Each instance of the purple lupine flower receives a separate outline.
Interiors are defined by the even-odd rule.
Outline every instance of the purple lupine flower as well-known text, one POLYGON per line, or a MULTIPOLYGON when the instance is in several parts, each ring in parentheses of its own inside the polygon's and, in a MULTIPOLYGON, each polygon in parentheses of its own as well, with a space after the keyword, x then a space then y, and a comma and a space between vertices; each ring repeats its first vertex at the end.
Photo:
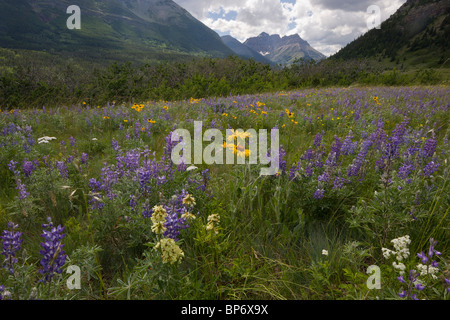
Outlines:
POLYGON ((28 154, 31 152, 31 146, 30 148, 29 144, 24 143, 23 146, 24 152, 28 154))
POLYGON ((50 161, 50 156, 48 155, 44 155, 42 158, 42 160, 45 166, 51 169, 53 169, 51 165, 52 163, 51 159, 50 161))
POLYGON ((285 173, 287 164, 286 159, 285 159, 287 154, 285 150, 282 145, 279 148, 279 168, 280 168, 282 173, 285 173))
POLYGON ((298 164, 292 166, 290 170, 289 179, 290 180, 294 180, 296 177, 296 173, 300 170, 302 166, 301 162, 296 163, 298 164))
POLYGON ((89 185, 91 189, 90 196, 91 194, 91 196, 88 202, 90 204, 92 204, 92 209, 101 209, 104 207, 104 203, 102 201, 100 194, 100 192, 103 188, 102 183, 98 181, 94 178, 89 179, 89 185))
POLYGON ((8 165, 9 170, 13 172, 15 174, 13 175, 17 175, 21 173, 17 170, 16 169, 16 165, 19 163, 16 161, 12 160, 8 163, 7 167, 8 165))
POLYGON ((201 171, 202 181, 200 182, 198 187, 196 188, 197 190, 200 189, 203 191, 205 191, 209 180, 210 180, 210 173, 209 169, 205 169, 201 171))
POLYGON ((426 287, 422 285, 423 284, 418 283, 415 285, 415 289, 419 291, 421 291, 426 287))
POLYGON ((319 182, 323 182, 328 183, 328 182, 330 178, 330 177, 329 173, 325 171, 324 173, 318 176, 318 180, 319 182))
POLYGON ((147 199, 143 206, 142 216, 145 218, 151 218, 153 212, 153 208, 149 203, 147 199))
POLYGON ((314 194, 313 197, 315 199, 322 199, 324 196, 324 189, 317 189, 314 194))
POLYGON ((25 160, 22 164, 22 169, 24 173, 25 177, 30 177, 35 169, 35 163, 30 161, 25 160))
POLYGON ((74 156, 73 155, 69 155, 67 159, 67 163, 69 164, 73 162, 74 158, 74 156))
POLYGON ((368 152, 370 147, 373 145, 373 141, 369 139, 364 141, 363 141, 360 152, 358 154, 351 165, 348 167, 347 171, 347 175, 350 176, 357 176, 359 172, 365 161, 365 158, 368 152))
POLYGON ((113 170, 110 166, 106 166, 101 169, 102 185, 102 190, 106 192, 107 197, 111 200, 113 198, 117 196, 113 191, 113 190, 112 186, 118 182, 118 176, 117 172, 113 170))
POLYGON ((71 136, 70 138, 69 136, 69 139, 71 147, 75 146, 76 142, 76 139, 75 138, 71 136))
POLYGON ((346 179, 336 176, 334 180, 333 187, 333 189, 342 189, 344 185, 344 183, 349 182, 346 179))
POLYGON ((118 142, 114 139, 112 139, 112 147, 115 152, 119 152, 120 151, 120 147, 118 142))
POLYGON ((402 283, 406 284, 407 283, 404 278, 403 275, 400 276, 396 278, 402 283))
POLYGON ((164 225, 167 229, 164 233, 164 237, 171 238, 178 242, 178 237, 180 230, 189 227, 187 219, 180 217, 189 210, 187 206, 183 204, 183 199, 189 194, 183 189, 179 194, 175 194, 170 200, 168 204, 164 206, 167 212, 166 221, 164 225))
POLYGON ((86 164, 88 160, 88 154, 83 152, 81 155, 80 162, 82 164, 86 164))
POLYGON ((417 254, 419 258, 420 258, 422 263, 425 264, 428 262, 428 258, 423 251, 417 254))
POLYGON ((314 140, 313 145, 313 146, 318 147, 320 147, 322 139, 322 135, 319 133, 317 133, 314 140))
POLYGON ((437 171, 440 166, 440 164, 436 162, 432 161, 431 161, 423 168, 423 172, 422 175, 426 177, 430 177, 431 174, 437 171))
POLYGON ((129 205, 132 211, 135 211, 137 205, 136 196, 134 195, 130 195, 130 198, 129 205))
POLYGON ((22 200, 26 199, 30 194, 26 189, 25 183, 24 185, 21 180, 22 179, 17 179, 16 182, 16 189, 18 190, 19 194, 19 199, 22 200))
POLYGON ((142 189, 148 192, 150 188, 150 183, 152 176, 152 175, 151 171, 146 169, 145 167, 142 167, 137 170, 137 174, 138 176, 141 189, 142 189))
POLYGON ((420 274, 421 273, 414 271, 416 270, 410 270, 408 278, 409 281, 406 281, 403 276, 401 276, 397 278, 401 283, 409 285, 406 291, 402 290, 403 291, 397 295, 402 298, 406 298, 410 297, 414 300, 418 300, 417 295, 417 294, 412 292, 413 289, 420 291, 422 291, 425 287, 421 284, 416 282, 420 274))
POLYGON ((67 167, 64 162, 65 161, 56 161, 55 164, 60 173, 61 177, 64 179, 68 179, 68 171, 67 167))
POLYGON ((333 152, 335 156, 336 163, 339 158, 341 152, 341 148, 343 143, 342 142, 338 137, 339 136, 335 136, 335 140, 332 146, 331 147, 331 152, 333 152))
POLYGON ((415 168, 414 167, 412 164, 405 163, 404 162, 400 168, 399 167, 398 173, 398 177, 402 179, 406 179, 411 172, 414 171, 415 168))
POLYGON ((420 155, 423 159, 424 158, 432 157, 435 152, 437 143, 437 140, 432 138, 428 138, 430 139, 427 139, 421 151, 420 155))
POLYGON ((0 237, 3 241, 2 250, 1 254, 5 256, 5 260, 3 261, 4 267, 8 269, 12 275, 14 272, 14 265, 18 260, 16 257, 16 253, 20 248, 23 239, 21 239, 22 233, 14 230, 17 229, 18 225, 13 223, 14 222, 10 222, 6 225, 9 230, 4 230, 0 237))
POLYGON ((59 274, 62 272, 62 268, 65 263, 66 258, 65 251, 61 249, 63 249, 64 245, 61 241, 65 235, 63 232, 65 228, 59 224, 56 228, 53 224, 50 217, 47 218, 47 224, 41 224, 44 229, 41 235, 45 240, 45 241, 41 243, 41 247, 44 249, 39 251, 43 256, 40 262, 43 269, 39 269, 39 273, 45 277, 39 281, 46 283, 51 280, 55 274, 59 274))
POLYGON ((353 137, 353 134, 351 130, 350 130, 349 134, 346 137, 343 143, 342 142, 341 151, 343 155, 346 155, 353 154, 355 151, 357 147, 357 143, 356 141, 354 142, 352 141, 353 137))

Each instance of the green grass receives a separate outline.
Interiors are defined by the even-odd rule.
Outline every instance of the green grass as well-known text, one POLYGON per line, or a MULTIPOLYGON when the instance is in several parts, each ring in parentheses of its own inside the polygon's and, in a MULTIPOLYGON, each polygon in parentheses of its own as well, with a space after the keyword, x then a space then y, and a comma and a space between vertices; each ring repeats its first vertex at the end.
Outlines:
MULTIPOLYGON (((412 240, 407 267, 415 267, 418 261, 416 253, 427 249, 430 236, 438 241, 437 248, 441 253, 439 278, 420 294, 428 299, 448 299, 442 284, 448 253, 448 196, 446 192, 448 168, 444 161, 448 155, 448 116, 444 107, 448 96, 448 87, 366 87, 311 89, 292 92, 221 98, 216 105, 226 107, 227 116, 209 106, 207 100, 147 103, 141 112, 137 112, 128 105, 112 107, 61 107, 45 113, 40 110, 0 114, 1 124, 32 125, 34 139, 45 135, 58 137, 48 145, 34 145, 27 155, 18 144, 1 149, 0 229, 5 228, 8 221, 13 220, 24 233, 23 247, 27 250, 20 255, 17 272, 26 276, 27 282, 18 290, 18 280, 10 277, 4 268, 0 270, 0 282, 13 290, 14 298, 23 299, 29 296, 33 286, 37 286, 41 299, 266 299, 270 300, 345 299, 397 299, 402 286, 390 261, 383 259, 381 247, 392 248, 391 239, 409 234, 412 240), (198 165, 198 171, 209 169, 212 177, 207 186, 211 197, 200 191, 181 172, 165 185, 152 185, 151 192, 139 199, 138 211, 134 212, 129 207, 130 195, 144 194, 132 176, 120 178, 114 188, 118 197, 111 200, 103 195, 105 206, 102 210, 91 209, 90 178, 101 179, 102 167, 117 163, 116 154, 111 147, 112 138, 118 141, 123 152, 146 147, 155 152, 156 160, 163 154, 166 136, 173 128, 177 118, 179 127, 191 128, 193 120, 204 119, 207 128, 213 119, 222 128, 273 128, 276 124, 280 131, 280 143, 286 150, 287 172, 277 177, 259 177, 259 166, 235 165, 198 165), (316 173, 309 179, 305 174, 297 181, 288 180, 289 170, 312 145, 318 132, 322 134, 322 150, 327 154, 337 135, 343 140, 351 129, 359 145, 375 128, 372 122, 382 118, 388 136, 407 116, 410 120, 408 127, 410 135, 424 126, 423 136, 430 137, 433 129, 438 139, 436 157, 442 165, 433 178, 425 179, 418 170, 411 184, 402 183, 392 172, 394 186, 386 189, 380 182, 381 172, 373 169, 380 154, 374 151, 369 154, 364 178, 340 190, 334 190, 327 184, 325 199, 315 199, 313 195, 318 186, 316 173), (159 240, 151 230, 151 222, 141 217, 142 205, 147 201, 154 205, 170 199, 181 188, 187 188, 197 198, 193 213, 199 213, 188 229, 181 231, 179 245, 185 255, 179 265, 163 264, 159 253, 151 248, 159 240), (64 272, 52 292, 37 284, 40 255, 41 226, 47 216, 66 227, 64 242, 69 261, 65 265, 76 264, 82 267, 82 291, 73 291, 66 289, 64 272), (75 161, 68 165, 69 179, 62 179, 57 169, 50 170, 40 161, 39 169, 29 178, 22 178, 32 196, 23 201, 17 199, 16 179, 6 166, 10 160, 41 159, 45 154, 53 161, 66 161, 72 155, 75 161), (382 268, 383 290, 368 290, 366 268, 374 264, 382 268), (219 233, 206 230, 207 219, 210 214, 220 214, 219 233), (139 135, 135 137, 134 125, 147 126, 148 117, 157 120, 149 135, 138 128, 139 135), (83 151, 89 155, 88 165, 82 166, 79 160, 83 151), (408 217, 407 210, 413 210, 419 219, 413 223, 408 217), (286 115, 285 108, 293 111, 296 124, 286 115), (267 117, 260 114, 257 102, 265 103, 260 108, 267 110, 267 117), (232 100, 246 101, 240 110, 232 100), (70 146, 68 137, 76 137, 76 146, 70 146), (422 113, 417 107, 422 101, 425 105, 422 113), (378 96, 381 105, 374 103, 373 96, 378 96), (418 193, 422 202, 413 204, 418 193), (404 192, 396 187, 403 186, 404 192)), ((355 156, 341 157, 343 173, 355 156)), ((391 165, 397 171, 402 163, 399 158, 391 165)))

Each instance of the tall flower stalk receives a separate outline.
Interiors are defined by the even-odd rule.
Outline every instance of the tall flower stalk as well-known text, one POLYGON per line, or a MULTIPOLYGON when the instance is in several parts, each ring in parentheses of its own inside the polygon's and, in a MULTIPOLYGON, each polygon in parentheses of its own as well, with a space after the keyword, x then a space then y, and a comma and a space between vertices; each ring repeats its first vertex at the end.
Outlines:
POLYGON ((59 274, 62 272, 62 268, 65 263, 66 258, 65 251, 61 249, 63 249, 64 245, 61 241, 65 235, 63 232, 65 228, 59 224, 56 228, 53 224, 49 216, 47 219, 48 224, 41 224, 44 229, 41 235, 45 240, 45 241, 41 243, 41 247, 44 249, 39 252, 43 255, 43 257, 40 262, 42 267, 39 271, 44 277, 40 280, 46 283, 51 281, 55 274, 59 274))
POLYGON ((5 256, 3 263, 5 268, 9 270, 11 274, 14 273, 14 266, 18 260, 16 257, 16 252, 20 250, 21 244, 24 239, 21 239, 22 233, 14 230, 17 229, 18 225, 12 222, 8 222, 7 226, 9 230, 4 230, 0 237, 3 241, 2 252, 1 254, 5 256))

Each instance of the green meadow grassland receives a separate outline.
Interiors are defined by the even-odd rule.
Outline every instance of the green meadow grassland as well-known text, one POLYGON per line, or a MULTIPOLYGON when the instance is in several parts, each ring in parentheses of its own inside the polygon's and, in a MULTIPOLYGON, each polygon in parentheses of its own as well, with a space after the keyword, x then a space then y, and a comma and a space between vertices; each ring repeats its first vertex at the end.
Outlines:
POLYGON ((40 108, 2 110, 0 114, 0 230, 7 230, 8 221, 15 223, 23 241, 16 253, 12 272, 7 268, 0 269, 0 297, 16 299, 288 299, 448 299, 449 198, 448 189, 449 88, 445 85, 401 87, 369 86, 306 89, 194 99, 140 101, 136 103, 108 103, 91 105, 87 102, 40 108), (175 166, 170 160, 170 134, 179 127, 193 132, 193 121, 203 121, 203 131, 209 128, 228 129, 279 129, 280 171, 275 176, 259 176, 261 165, 215 165, 175 166), (64 227, 62 240, 53 251, 53 263, 65 255, 59 274, 42 268, 42 230, 47 218, 64 227), (66 282, 71 275, 65 271, 71 265, 80 266, 81 289, 69 289, 66 282), (163 206, 167 213, 164 228, 174 231, 176 235, 156 231, 156 206, 163 206), (367 268, 373 265, 380 267, 380 288, 369 288, 367 268), (195 204, 186 202, 186 193, 195 198, 195 204), (188 211, 196 218, 181 218, 188 211), (38 138, 55 137, 46 143, 38 138), (50 281, 41 280, 51 273, 50 281))

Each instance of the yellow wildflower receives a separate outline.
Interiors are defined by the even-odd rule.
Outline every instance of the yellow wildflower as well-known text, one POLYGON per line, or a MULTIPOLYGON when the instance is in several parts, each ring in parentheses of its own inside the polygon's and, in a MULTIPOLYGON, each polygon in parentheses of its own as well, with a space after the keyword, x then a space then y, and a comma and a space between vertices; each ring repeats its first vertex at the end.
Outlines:
POLYGON ((153 232, 156 234, 162 234, 168 229, 165 227, 163 222, 157 222, 152 225, 151 230, 153 232))
POLYGON ((190 206, 194 206, 196 204, 195 199, 191 194, 187 194, 185 198, 183 198, 182 203, 187 205, 190 206))
POLYGON ((206 230, 213 230, 217 235, 218 233, 218 228, 217 228, 220 221, 220 216, 217 214, 213 214, 208 216, 207 221, 206 230))
POLYGON ((154 206, 153 209, 153 213, 151 219, 152 223, 155 224, 160 223, 158 222, 164 223, 166 219, 167 214, 166 210, 163 206, 159 205, 161 206, 154 206))
POLYGON ((161 248, 161 253, 162 253, 161 257, 163 263, 167 263, 174 264, 175 262, 179 262, 180 263, 182 258, 184 257, 184 253, 180 247, 175 243, 174 239, 170 238, 163 238, 156 244, 155 249, 161 248))
POLYGON ((186 219, 192 219, 192 220, 196 219, 196 216, 193 214, 189 212, 186 212, 182 214, 181 217, 181 218, 186 219))

